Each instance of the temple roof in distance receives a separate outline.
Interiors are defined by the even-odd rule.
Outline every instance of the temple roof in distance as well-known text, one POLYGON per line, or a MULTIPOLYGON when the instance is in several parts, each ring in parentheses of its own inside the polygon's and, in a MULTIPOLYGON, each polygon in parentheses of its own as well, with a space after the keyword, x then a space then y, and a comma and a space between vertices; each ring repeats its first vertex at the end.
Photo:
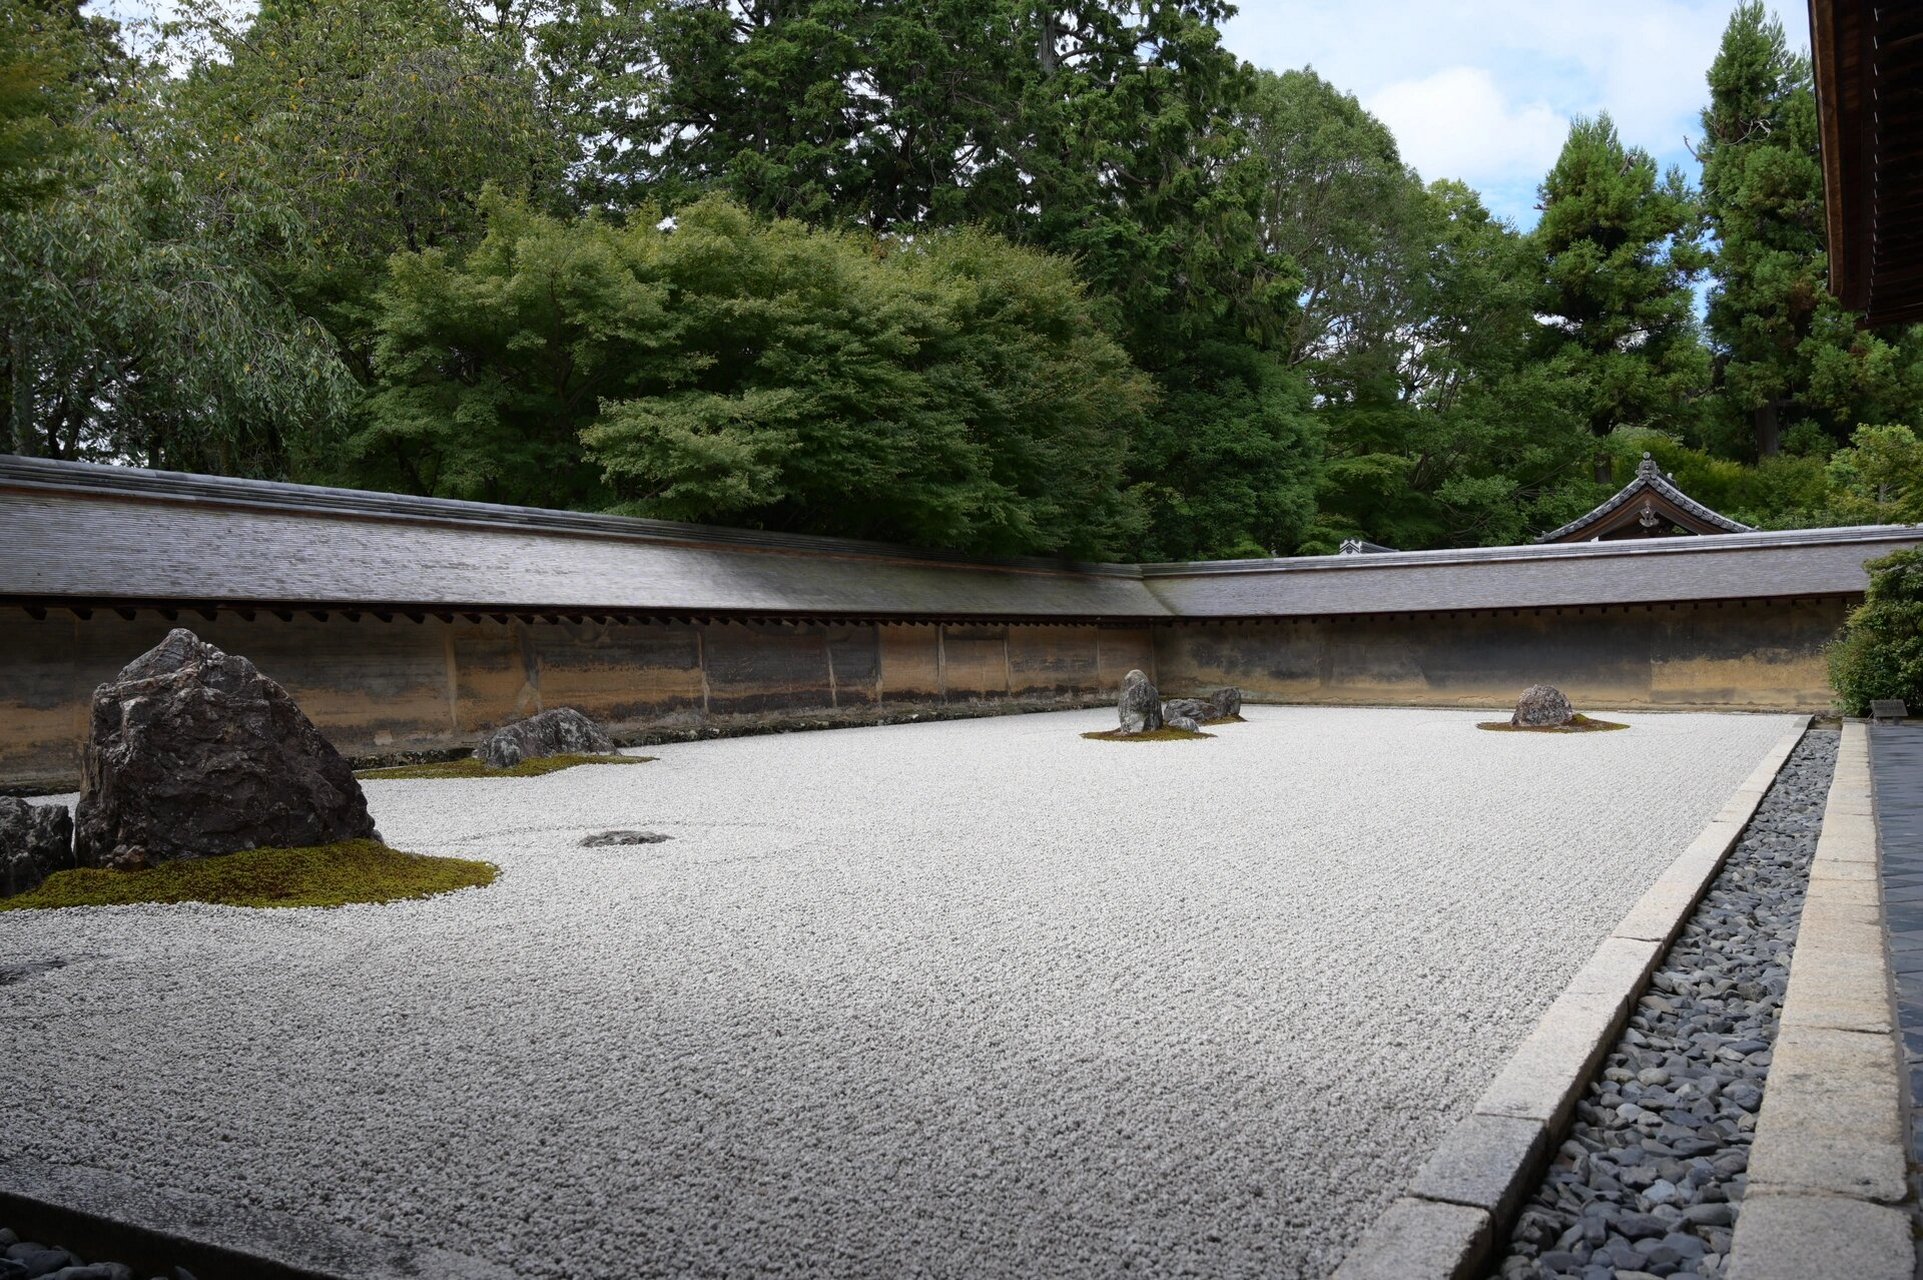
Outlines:
POLYGON ((1535 539, 1536 543, 1567 543, 1667 536, 1678 530, 1691 535, 1754 532, 1751 527, 1729 519, 1690 498, 1664 475, 1649 453, 1645 452, 1632 481, 1616 494, 1580 518, 1535 539))

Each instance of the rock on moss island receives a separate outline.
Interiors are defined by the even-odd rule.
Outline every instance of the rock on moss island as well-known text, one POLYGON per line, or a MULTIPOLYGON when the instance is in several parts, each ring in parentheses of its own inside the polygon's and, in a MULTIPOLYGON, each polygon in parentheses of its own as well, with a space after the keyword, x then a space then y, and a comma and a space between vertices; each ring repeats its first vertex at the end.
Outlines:
POLYGON ((1554 727, 1568 724, 1574 717, 1574 710, 1566 696, 1553 686, 1535 685, 1526 690, 1520 697, 1511 721, 1512 726, 1528 728, 1554 727))
POLYGON ((1157 688, 1141 670, 1131 670, 1125 675, 1118 703, 1120 731, 1126 735, 1153 731, 1162 727, 1163 721, 1160 698, 1157 688))
POLYGON ((305 716, 290 695, 245 658, 224 653, 185 629, 177 629, 93 694, 89 737, 82 751, 82 786, 74 817, 76 861, 82 866, 136 869, 179 858, 222 854, 260 847, 304 847, 378 836, 364 796, 348 763, 305 716))
POLYGON ((578 710, 563 707, 549 710, 497 730, 484 739, 474 754, 491 768, 506 769, 527 760, 564 755, 611 755, 617 753, 616 743, 594 721, 578 710))

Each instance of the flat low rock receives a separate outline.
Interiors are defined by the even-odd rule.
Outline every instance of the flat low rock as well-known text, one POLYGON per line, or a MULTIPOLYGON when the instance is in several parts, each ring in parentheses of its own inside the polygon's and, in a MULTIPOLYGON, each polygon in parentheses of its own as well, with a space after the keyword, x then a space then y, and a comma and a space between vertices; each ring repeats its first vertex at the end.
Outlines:
POLYGON ((1520 697, 1511 721, 1512 726, 1530 728, 1556 727, 1568 724, 1574 717, 1574 710, 1567 697, 1553 686, 1539 684, 1529 688, 1520 697))
POLYGON ((1163 723, 1168 724, 1179 717, 1198 723, 1215 717, 1216 713, 1212 704, 1200 699, 1170 699, 1162 704, 1163 723))
POLYGON ((616 754, 619 749, 607 733, 590 718, 578 710, 563 707, 548 710, 495 731, 486 738, 475 751, 475 756, 493 768, 509 768, 525 760, 572 754, 616 754))
POLYGON ((1157 689, 1144 672, 1136 668, 1125 675, 1118 703, 1118 710, 1121 733, 1128 734, 1148 732, 1161 728, 1163 724, 1162 704, 1157 689))
POLYGON ((82 785, 74 816, 76 864, 131 870, 174 859, 230 853, 257 847, 301 847, 379 836, 351 767, 302 712, 287 691, 240 656, 226 654, 184 629, 177 629, 93 694, 89 737, 82 750, 82 785))
POLYGON ((0 897, 12 896, 36 888, 49 874, 75 866, 71 817, 63 805, 32 805, 16 798, 0 797, 0 897))

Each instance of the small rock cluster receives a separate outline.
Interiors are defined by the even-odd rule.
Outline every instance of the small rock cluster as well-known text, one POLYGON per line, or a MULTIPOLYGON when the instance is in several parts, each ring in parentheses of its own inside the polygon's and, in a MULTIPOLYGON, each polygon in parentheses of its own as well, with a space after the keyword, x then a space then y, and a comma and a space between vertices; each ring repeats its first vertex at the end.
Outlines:
POLYGON ((1198 732, 1203 722, 1239 715, 1243 699, 1241 691, 1233 687, 1224 687, 1200 699, 1182 698, 1162 701, 1156 687, 1141 670, 1130 670, 1124 678, 1118 704, 1121 733, 1129 735, 1150 732, 1164 727, 1189 732, 1198 732))
POLYGON ((1722 1276, 1746 1184, 1749 1148, 1772 1055, 1798 922, 1836 752, 1837 734, 1811 731, 1791 755, 1706 897, 1673 945, 1630 1021, 1576 1110, 1575 1122, 1539 1190, 1523 1209, 1499 1271, 1500 1280, 1636 1280, 1646 1276, 1706 1280, 1722 1276))
POLYGON ((1573 720, 1575 713, 1570 701, 1561 691, 1550 685, 1540 684, 1529 687, 1520 697, 1510 723, 1514 727, 1529 728, 1547 728, 1567 725, 1573 720))
POLYGON ((506 769, 530 759, 572 754, 609 755, 619 753, 616 744, 595 722, 576 709, 563 707, 548 710, 495 731, 482 741, 474 754, 491 768, 506 769))
MULTIPOLYGON (((66 1249, 31 1241, 22 1241, 14 1231, 0 1227, 0 1280, 137 1280, 132 1268, 117 1262, 85 1263, 66 1249)), ((193 1275, 184 1268, 176 1268, 168 1275, 153 1280, 193 1280, 193 1275)))

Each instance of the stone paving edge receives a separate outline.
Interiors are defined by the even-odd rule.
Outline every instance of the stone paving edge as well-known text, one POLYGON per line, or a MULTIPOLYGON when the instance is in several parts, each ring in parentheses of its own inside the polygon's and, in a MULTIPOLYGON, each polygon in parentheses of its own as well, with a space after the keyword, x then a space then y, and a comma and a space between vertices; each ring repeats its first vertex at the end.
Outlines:
POLYGON ((1581 1094, 1625 1023, 1661 959, 1712 883, 1757 807, 1808 727, 1811 718, 1800 715, 1691 844, 1667 868, 1601 943, 1497 1075, 1470 1113, 1447 1133, 1406 1190, 1366 1231, 1335 1272, 1331 1280, 1472 1280, 1489 1261, 1494 1241, 1505 1238, 1521 1202, 1538 1179, 1581 1094))
POLYGON ((1917 1264, 1907 1208, 1907 1089, 1893 1003, 1894 982, 1884 922, 1867 728, 1861 721, 1845 721, 1792 962, 1782 1019, 1753 1142, 1748 1190, 1735 1225, 1728 1280, 1817 1280, 1828 1275, 1859 1280, 1910 1280, 1917 1264))
POLYGON ((0 1153, 0 1221, 24 1237, 50 1240, 82 1257, 111 1259, 129 1264, 141 1275, 170 1274, 175 1266, 185 1266, 200 1280, 511 1280, 511 1271, 484 1260, 439 1249, 411 1247, 391 1239, 201 1195, 158 1188, 91 1167, 50 1163, 18 1152, 0 1153))

